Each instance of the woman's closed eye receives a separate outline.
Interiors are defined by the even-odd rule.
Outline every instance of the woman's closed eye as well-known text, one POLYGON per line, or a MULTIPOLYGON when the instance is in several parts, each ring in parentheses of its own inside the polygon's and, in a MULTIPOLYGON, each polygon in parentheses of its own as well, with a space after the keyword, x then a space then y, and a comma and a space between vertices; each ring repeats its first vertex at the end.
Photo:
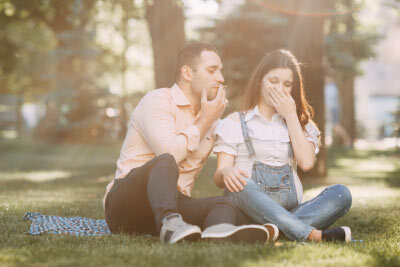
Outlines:
POLYGON ((287 87, 291 87, 292 86, 292 82, 288 81, 286 81, 285 83, 284 81, 284 86, 287 87))
POLYGON ((277 78, 273 77, 269 79, 269 82, 273 84, 275 84, 279 83, 279 80, 277 78))

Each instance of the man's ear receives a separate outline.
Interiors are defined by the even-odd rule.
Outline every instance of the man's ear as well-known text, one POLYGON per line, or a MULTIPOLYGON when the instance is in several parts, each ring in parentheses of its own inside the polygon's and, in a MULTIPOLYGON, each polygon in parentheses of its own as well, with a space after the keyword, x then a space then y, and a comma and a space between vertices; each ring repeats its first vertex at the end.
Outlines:
POLYGON ((193 71, 189 66, 185 65, 181 67, 181 76, 184 80, 189 81, 191 81, 193 76, 193 71))

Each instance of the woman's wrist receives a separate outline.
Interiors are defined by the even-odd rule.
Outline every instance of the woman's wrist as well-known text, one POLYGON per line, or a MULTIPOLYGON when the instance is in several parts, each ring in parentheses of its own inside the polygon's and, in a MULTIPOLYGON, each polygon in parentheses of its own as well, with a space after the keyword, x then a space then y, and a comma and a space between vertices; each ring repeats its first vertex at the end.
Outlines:
POLYGON ((295 112, 290 112, 292 113, 285 114, 284 117, 286 121, 291 120, 298 120, 297 113, 295 112))

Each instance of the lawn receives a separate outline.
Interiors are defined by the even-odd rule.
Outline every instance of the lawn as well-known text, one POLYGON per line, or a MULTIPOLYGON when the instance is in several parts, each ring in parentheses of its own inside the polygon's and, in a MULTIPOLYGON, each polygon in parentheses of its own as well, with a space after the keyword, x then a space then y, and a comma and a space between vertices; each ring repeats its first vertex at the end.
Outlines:
MULTIPOLYGON (((367 150, 356 151, 328 150, 329 162, 329 177, 322 179, 304 179, 305 199, 313 197, 327 185, 335 183, 343 183, 349 186, 353 196, 353 205, 349 213, 338 221, 334 226, 347 225, 352 228, 353 238, 364 242, 346 244, 336 243, 324 244, 292 242, 281 240, 275 244, 260 245, 216 244, 203 242, 166 245, 159 243, 157 239, 148 237, 117 235, 101 237, 83 237, 44 235, 40 236, 30 236, 25 233, 29 228, 29 222, 21 220, 26 211, 33 211, 51 215, 103 218, 103 214, 101 201, 106 185, 113 175, 121 144, 81 145, 55 145, 35 143, 25 140, 8 141, 0 139, 0 266, 106 266, 279 266, 309 265, 332 266, 400 266, 400 157, 391 152, 367 150)), ((213 184, 211 177, 215 166, 215 158, 211 156, 195 187, 194 196, 208 196, 222 193, 213 184)))

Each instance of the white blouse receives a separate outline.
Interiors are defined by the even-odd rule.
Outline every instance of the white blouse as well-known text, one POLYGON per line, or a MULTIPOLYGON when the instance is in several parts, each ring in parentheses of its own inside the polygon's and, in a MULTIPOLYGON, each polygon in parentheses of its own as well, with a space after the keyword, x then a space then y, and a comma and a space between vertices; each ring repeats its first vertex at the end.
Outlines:
MULTIPOLYGON (((244 142, 239 116, 236 112, 231 114, 224 119, 219 121, 214 131, 215 140, 216 140, 213 153, 224 152, 235 156, 234 166, 239 168, 251 175, 254 160, 273 166, 281 166, 289 163, 293 168, 294 181, 299 205, 302 201, 303 189, 297 173, 297 167, 291 148, 288 129, 283 117, 277 113, 273 115, 270 121, 261 116, 257 105, 254 109, 247 112, 245 117, 248 127, 250 137, 256 154, 254 158, 249 158, 249 154, 246 146, 244 142)), ((318 140, 320 132, 315 124, 310 120, 305 126, 305 135, 307 139, 315 144, 315 154, 319 153, 318 140)))

